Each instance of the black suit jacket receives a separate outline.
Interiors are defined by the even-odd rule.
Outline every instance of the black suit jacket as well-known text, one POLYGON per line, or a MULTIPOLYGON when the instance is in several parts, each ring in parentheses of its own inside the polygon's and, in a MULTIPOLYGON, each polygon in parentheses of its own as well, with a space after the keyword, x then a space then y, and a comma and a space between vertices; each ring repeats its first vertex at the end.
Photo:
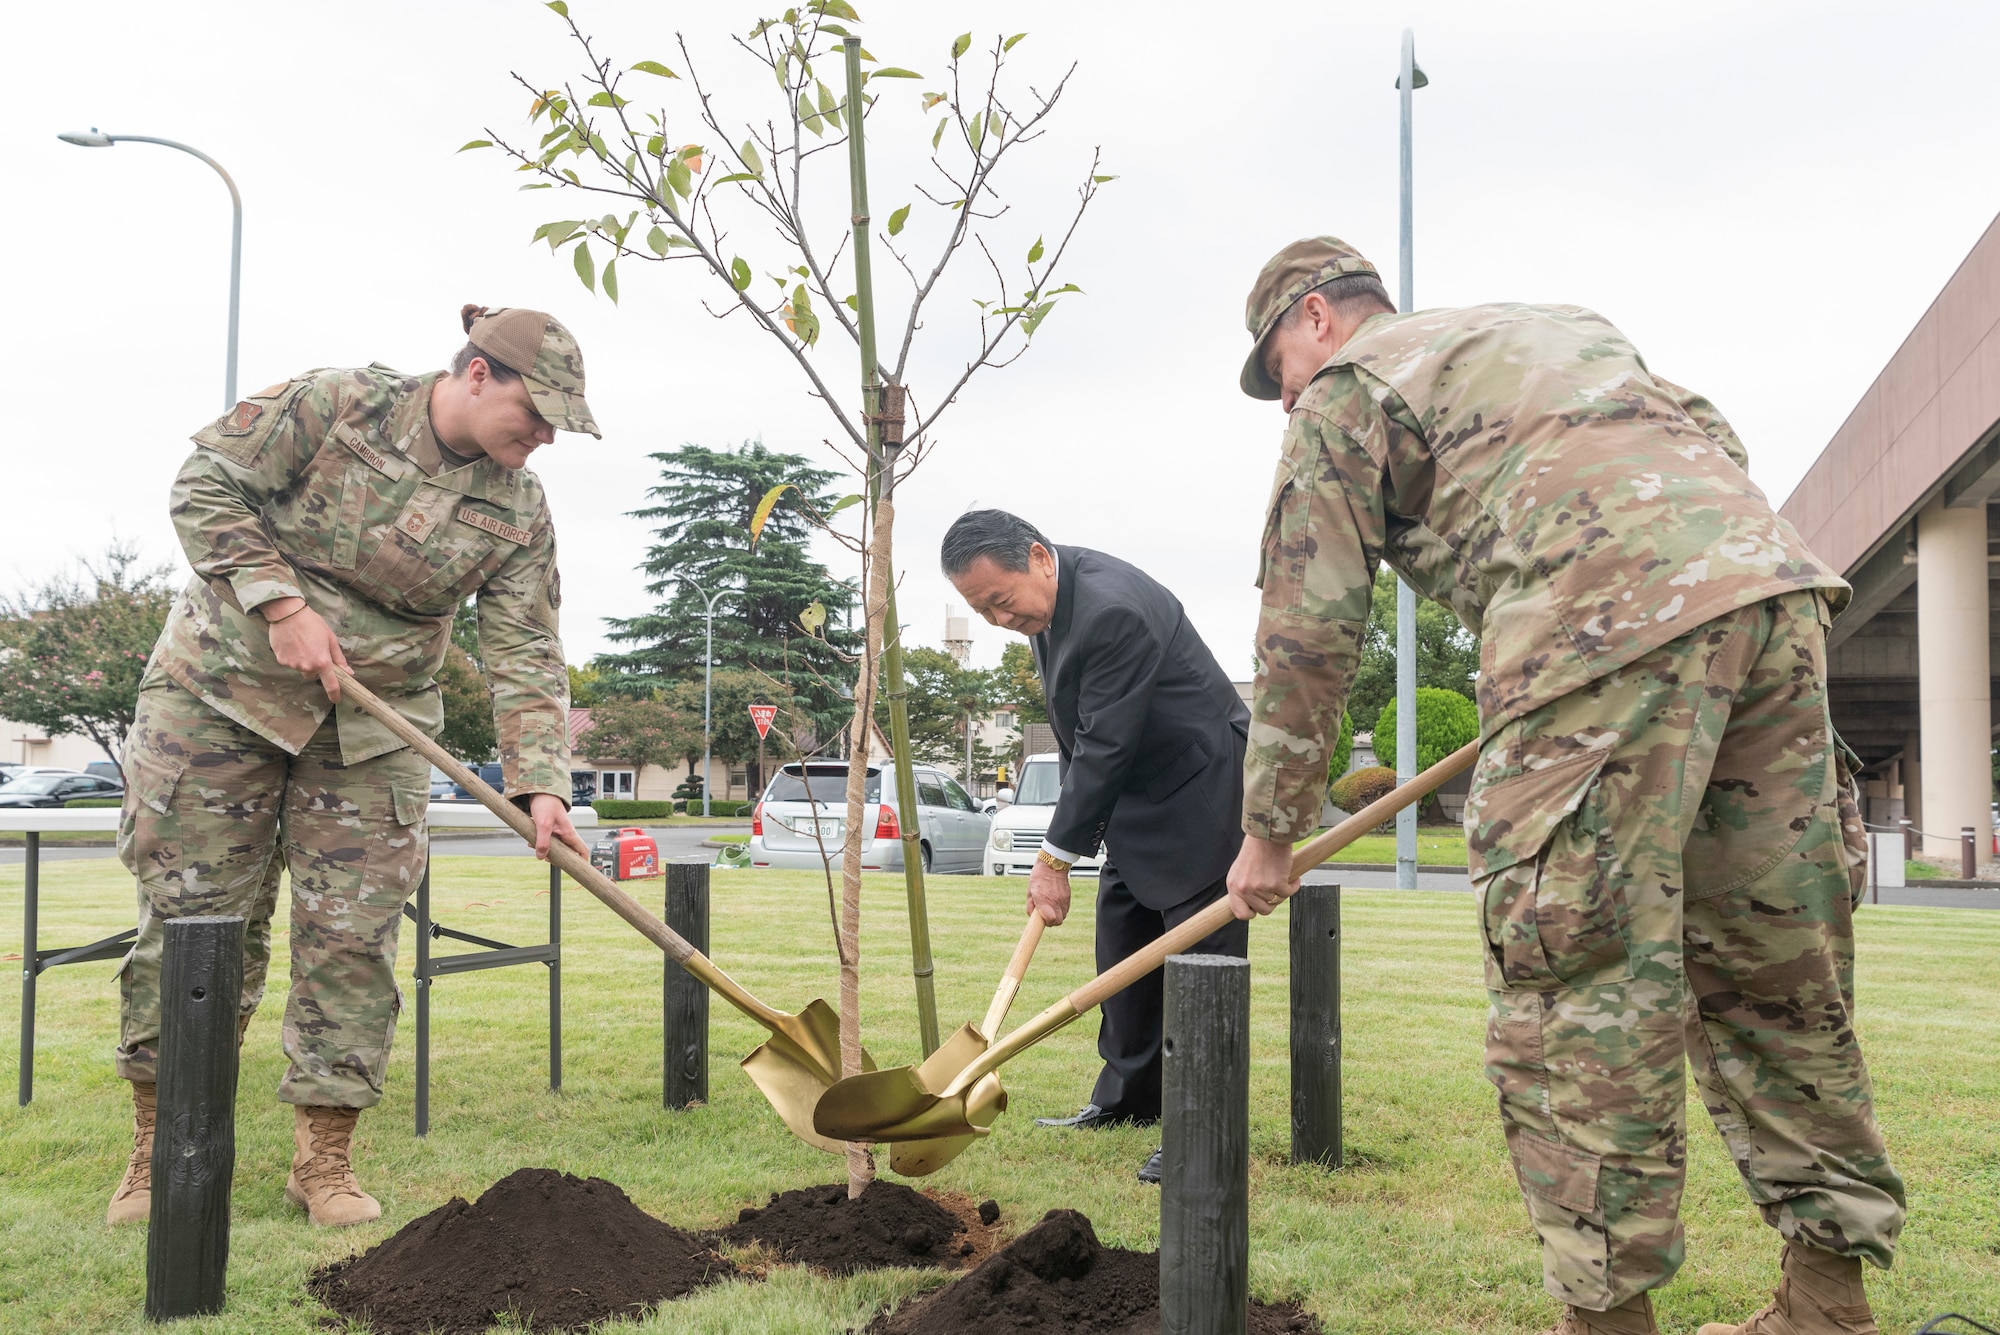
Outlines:
POLYGON ((1242 775, 1249 714, 1239 696, 1169 590, 1125 561, 1088 548, 1058 546, 1058 598, 1051 626, 1031 640, 1050 718, 1062 753, 1064 785, 1046 838, 1065 850, 1093 855, 1101 843, 1140 903, 1159 910, 1176 906, 1224 877, 1241 844, 1242 775))

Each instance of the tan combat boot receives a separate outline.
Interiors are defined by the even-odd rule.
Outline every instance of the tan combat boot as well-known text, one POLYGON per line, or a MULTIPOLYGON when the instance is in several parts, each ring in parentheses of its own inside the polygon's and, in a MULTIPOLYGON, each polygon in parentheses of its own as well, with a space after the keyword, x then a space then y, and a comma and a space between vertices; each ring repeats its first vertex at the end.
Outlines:
POLYGON ((1543 1335, 1659 1335, 1648 1293, 1642 1293, 1611 1310, 1599 1312, 1567 1305, 1563 1319, 1543 1335))
POLYGON ((133 1148, 123 1177, 107 1209, 106 1222, 111 1225, 148 1220, 150 1212, 151 1163, 156 1121, 156 1083, 133 1081, 132 1086, 135 1120, 133 1148))
POLYGON ((289 1201, 307 1209, 312 1225, 323 1227, 341 1227, 377 1219, 381 1212, 378 1202, 360 1189, 351 1168, 350 1142, 359 1114, 359 1109, 299 1106, 295 1108, 295 1155, 284 1193, 289 1201))
POLYGON ((1701 1326, 1698 1335, 1881 1335, 1863 1292, 1862 1261, 1788 1242, 1780 1259, 1783 1277, 1772 1301, 1740 1325, 1711 1323, 1701 1326))

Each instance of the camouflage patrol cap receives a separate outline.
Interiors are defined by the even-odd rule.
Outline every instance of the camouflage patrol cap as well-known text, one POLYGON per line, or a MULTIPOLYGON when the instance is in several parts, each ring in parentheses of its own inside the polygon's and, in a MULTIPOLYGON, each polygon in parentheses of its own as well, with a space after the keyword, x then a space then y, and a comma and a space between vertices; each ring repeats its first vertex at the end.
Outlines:
POLYGON ((1240 388, 1250 397, 1274 401, 1282 397, 1281 387, 1267 375, 1263 360, 1264 341, 1285 311, 1309 291, 1332 279, 1349 274, 1379 275, 1373 264, 1345 242, 1329 235, 1295 241, 1281 250, 1261 268, 1246 304, 1246 324, 1253 337, 1253 346, 1239 377, 1240 388))
POLYGON ((585 378, 583 362, 576 340, 563 324, 547 313, 518 308, 492 309, 467 304, 460 313, 469 341, 524 377, 535 408, 553 427, 602 437, 584 398, 585 378))

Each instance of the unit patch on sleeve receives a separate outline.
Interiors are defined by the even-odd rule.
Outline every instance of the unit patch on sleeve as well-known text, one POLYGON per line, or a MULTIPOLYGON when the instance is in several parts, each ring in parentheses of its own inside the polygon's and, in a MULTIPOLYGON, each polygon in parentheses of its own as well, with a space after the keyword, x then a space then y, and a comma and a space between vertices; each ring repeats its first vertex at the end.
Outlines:
POLYGON ((459 509, 456 517, 460 520, 516 544, 527 545, 533 540, 533 533, 509 524, 495 517, 466 506, 459 509))
POLYGON ((228 436, 249 435, 255 424, 264 411, 263 405, 246 400, 238 402, 219 425, 220 434, 228 436))

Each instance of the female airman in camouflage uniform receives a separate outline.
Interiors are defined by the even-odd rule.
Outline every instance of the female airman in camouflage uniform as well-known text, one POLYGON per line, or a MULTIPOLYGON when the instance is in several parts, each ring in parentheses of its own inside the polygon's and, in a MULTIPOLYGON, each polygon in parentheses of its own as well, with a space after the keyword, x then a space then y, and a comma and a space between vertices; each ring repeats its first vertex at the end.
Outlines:
POLYGON ((111 1222, 147 1217, 163 921, 193 914, 238 914, 261 929, 248 933, 241 1025, 261 995, 278 860, 289 870, 291 983, 281 1034, 289 1065, 278 1098, 296 1106, 296 1151, 285 1193, 319 1225, 351 1224, 380 1214, 353 1177, 348 1147, 359 1111, 379 1101, 400 998, 393 976, 400 913, 427 866, 428 765, 377 721, 340 699, 333 665, 345 667, 404 716, 434 734, 443 722, 438 674, 459 606, 476 597, 483 664, 491 691, 507 794, 534 815, 542 853, 552 837, 584 849, 568 820, 567 673, 558 632, 559 587, 553 526, 540 481, 523 465, 559 429, 598 434, 585 401, 582 358, 567 329, 539 311, 464 308, 468 342, 448 371, 410 377, 384 367, 314 371, 251 396, 200 433, 172 488, 172 517, 195 574, 173 609, 148 665, 126 751, 120 855, 138 879, 139 937, 123 968, 118 1073, 133 1083, 137 1121, 133 1154, 108 1212, 111 1222))

